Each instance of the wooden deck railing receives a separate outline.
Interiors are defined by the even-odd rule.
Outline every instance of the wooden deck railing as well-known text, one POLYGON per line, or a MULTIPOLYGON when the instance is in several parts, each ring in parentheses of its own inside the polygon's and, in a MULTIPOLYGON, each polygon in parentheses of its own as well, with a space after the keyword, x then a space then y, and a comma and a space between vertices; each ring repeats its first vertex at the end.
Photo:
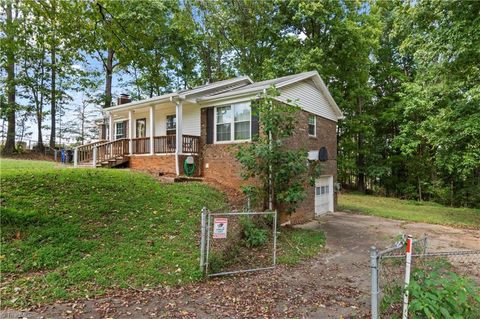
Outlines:
POLYGON ((174 135, 168 135, 166 136, 155 136, 154 139, 154 152, 157 153, 166 154, 171 153, 175 153, 176 149, 176 136, 174 135))
POLYGON ((93 157, 93 149, 94 147, 106 142, 105 140, 101 140, 99 141, 83 145, 77 147, 77 163, 88 162, 92 161, 93 157))
POLYGON ((148 137, 143 137, 139 138, 132 138, 132 153, 135 154, 146 154, 150 153, 150 138, 148 137))
POLYGON ((113 159, 119 156, 128 155, 129 153, 129 139, 125 138, 113 141, 104 143, 99 145, 95 147, 96 149, 96 161, 95 165, 99 163, 113 159))
MULTIPOLYGON (((125 138, 112 141, 100 141, 80 146, 76 148, 75 165, 82 163, 90 163, 94 166, 99 163, 107 161, 120 156, 129 155, 129 143, 132 143, 132 154, 150 154, 150 137, 143 137, 130 139, 125 138), (95 164, 93 162, 95 157, 95 164)), ((168 135, 166 136, 154 136, 154 153, 159 154, 174 154, 176 151, 176 135, 168 135)), ((183 145, 182 152, 187 153, 198 154, 200 150, 199 147, 199 136, 187 135, 182 135, 182 141, 183 145)))
POLYGON ((199 137, 197 136, 187 135, 183 135, 183 140, 182 145, 183 143, 183 148, 182 152, 185 153, 192 153, 196 154, 199 153, 199 137))

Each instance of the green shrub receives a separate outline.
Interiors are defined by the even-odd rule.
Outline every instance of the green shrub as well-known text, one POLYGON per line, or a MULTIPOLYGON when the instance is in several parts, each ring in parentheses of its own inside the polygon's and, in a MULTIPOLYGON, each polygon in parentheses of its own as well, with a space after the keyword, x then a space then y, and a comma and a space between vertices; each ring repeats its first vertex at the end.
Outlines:
POLYGON ((471 279, 460 276, 453 272, 442 272, 437 268, 429 271, 423 269, 415 270, 412 274, 412 281, 409 287, 409 292, 411 301, 409 307, 409 314, 411 318, 446 318, 480 318, 480 289, 471 279))
POLYGON ((255 224, 251 218, 247 217, 248 218, 241 219, 241 223, 244 240, 245 245, 250 248, 255 247, 261 246, 267 243, 268 239, 268 234, 267 230, 255 224))

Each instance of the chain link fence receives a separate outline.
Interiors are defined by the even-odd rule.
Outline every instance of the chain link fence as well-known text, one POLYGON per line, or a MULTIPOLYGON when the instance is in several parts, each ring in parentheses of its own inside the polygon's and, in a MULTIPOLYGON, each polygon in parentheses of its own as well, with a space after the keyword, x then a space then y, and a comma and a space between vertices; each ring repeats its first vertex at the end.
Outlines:
POLYGON ((276 266, 277 216, 277 212, 226 211, 226 212, 219 211, 213 212, 203 209, 202 215, 201 259, 200 266, 205 275, 208 277, 233 274, 238 273, 272 269, 276 266))
MULTIPOLYGON (((402 318, 403 299, 405 288, 406 257, 405 248, 406 236, 404 236, 391 247, 379 252, 374 246, 371 251, 371 265, 372 279, 371 302, 372 307, 371 312, 373 319, 382 318, 402 318)), ((425 237, 413 241, 413 247, 411 263, 411 275, 413 282, 422 283, 428 275, 434 273, 441 278, 445 278, 453 276, 458 276, 474 283, 475 287, 480 287, 480 250, 464 251, 432 252, 428 248, 428 239, 426 235, 425 237)), ((477 317, 480 318, 480 311, 477 317)), ((440 287, 437 289, 444 289, 440 287)))

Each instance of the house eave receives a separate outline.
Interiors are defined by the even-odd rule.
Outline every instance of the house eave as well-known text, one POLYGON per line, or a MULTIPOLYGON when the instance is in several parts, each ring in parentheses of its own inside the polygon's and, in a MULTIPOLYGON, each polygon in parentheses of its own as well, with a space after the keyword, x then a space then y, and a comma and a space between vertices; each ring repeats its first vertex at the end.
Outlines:
POLYGON ((176 93, 171 93, 167 94, 161 96, 132 102, 103 109, 106 112, 123 111, 137 108, 142 107, 150 106, 158 104, 177 101, 182 98, 176 93))

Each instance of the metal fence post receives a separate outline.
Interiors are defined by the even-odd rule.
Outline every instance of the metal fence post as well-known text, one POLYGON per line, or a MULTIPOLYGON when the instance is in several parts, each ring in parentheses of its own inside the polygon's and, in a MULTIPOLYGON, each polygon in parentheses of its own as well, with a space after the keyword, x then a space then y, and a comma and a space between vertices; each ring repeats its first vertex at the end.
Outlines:
POLYGON ((206 224, 206 217, 207 211, 206 207, 203 207, 201 211, 201 241, 200 246, 201 244, 200 255, 200 268, 203 274, 204 272, 205 274, 205 244, 206 224))
POLYGON ((427 254, 427 250, 428 246, 427 248, 428 243, 428 239, 427 234, 424 234, 424 255, 427 254))
POLYGON ((412 257, 413 247, 413 240, 411 235, 408 235, 407 239, 406 254, 406 261, 404 289, 403 304, 403 308, 402 317, 403 319, 407 319, 408 317, 408 313, 409 293, 408 288, 410 280, 411 263, 412 257))
POLYGON ((375 246, 372 246, 371 249, 371 303, 371 318, 374 319, 378 319, 378 298, 379 294, 378 287, 379 287, 378 282, 378 254, 377 250, 375 246))
POLYGON ((210 214, 208 211, 206 215, 207 217, 207 227, 206 234, 207 238, 206 243, 206 250, 204 266, 205 270, 205 275, 208 276, 209 266, 209 259, 210 241, 210 231, 211 225, 210 218, 211 220, 210 214))
POLYGON ((276 249, 277 231, 277 212, 276 209, 274 214, 273 229, 273 265, 275 268, 276 264, 276 249))

